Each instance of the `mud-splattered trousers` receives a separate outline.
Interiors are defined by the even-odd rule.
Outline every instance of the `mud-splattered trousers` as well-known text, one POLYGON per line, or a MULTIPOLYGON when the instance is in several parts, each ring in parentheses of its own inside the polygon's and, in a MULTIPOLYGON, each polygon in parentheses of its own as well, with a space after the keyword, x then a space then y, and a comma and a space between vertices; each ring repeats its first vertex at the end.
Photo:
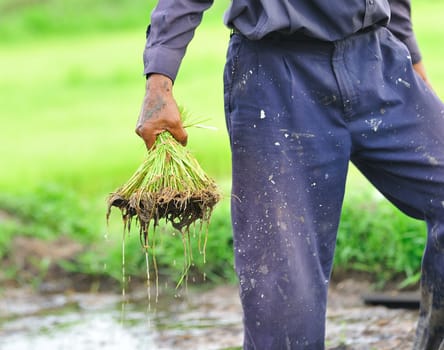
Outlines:
POLYGON ((298 349, 324 350, 326 300, 349 161, 353 162, 382 193, 408 215, 425 220, 428 228, 428 237, 422 264, 422 298, 415 350, 444 350, 444 105, 414 71, 408 50, 386 28, 379 28, 332 43, 274 37, 258 41, 251 41, 235 33, 230 40, 224 77, 226 116, 232 151, 233 177, 232 200, 232 222, 234 233, 235 265, 239 280, 245 327, 244 349, 269 350, 298 349))

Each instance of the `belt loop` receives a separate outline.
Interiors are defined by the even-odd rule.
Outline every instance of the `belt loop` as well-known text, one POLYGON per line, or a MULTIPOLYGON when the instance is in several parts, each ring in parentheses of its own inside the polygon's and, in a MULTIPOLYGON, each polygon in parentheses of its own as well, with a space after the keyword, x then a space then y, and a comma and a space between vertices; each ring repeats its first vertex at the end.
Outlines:
POLYGON ((231 28, 230 35, 230 39, 233 35, 237 34, 241 34, 240 33, 236 28, 231 28))

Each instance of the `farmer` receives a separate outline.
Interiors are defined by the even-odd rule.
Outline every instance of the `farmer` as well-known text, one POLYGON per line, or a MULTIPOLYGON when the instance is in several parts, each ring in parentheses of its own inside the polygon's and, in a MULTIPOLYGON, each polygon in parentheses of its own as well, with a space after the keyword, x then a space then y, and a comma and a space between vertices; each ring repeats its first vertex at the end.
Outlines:
MULTIPOLYGON (((421 308, 414 349, 444 349, 444 106, 427 82, 411 24, 409 0, 308 0, 232 0, 223 20, 232 31, 224 75, 225 112, 232 153, 232 221, 234 236, 235 266, 239 279, 244 318, 244 349, 324 349, 326 300, 348 165, 351 160, 382 193, 408 215, 427 221, 428 239, 423 259, 421 285, 422 291, 421 308)), ((160 0, 152 14, 144 56, 146 83, 146 92, 136 130, 150 149, 158 133, 167 130, 185 146, 187 139, 172 92, 172 87, 186 48, 201 20, 203 11, 211 6, 212 0, 160 0)))

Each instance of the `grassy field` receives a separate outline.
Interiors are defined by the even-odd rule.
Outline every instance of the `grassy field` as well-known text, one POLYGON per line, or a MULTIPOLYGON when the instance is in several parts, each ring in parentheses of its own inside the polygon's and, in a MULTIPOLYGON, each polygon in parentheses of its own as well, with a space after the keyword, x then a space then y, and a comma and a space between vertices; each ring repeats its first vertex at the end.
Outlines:
MULTIPOLYGON (((0 157, 2 164, 0 175, 0 212, 7 213, 0 216, 0 257, 7 257, 13 237, 21 234, 49 239, 65 234, 91 246, 75 262, 64 263, 64 268, 92 274, 104 274, 119 279, 121 259, 120 246, 122 227, 117 214, 112 216, 109 229, 104 220, 106 195, 126 180, 140 163, 145 155, 144 145, 133 132, 144 91, 144 79, 142 75, 142 54, 145 28, 151 5, 141 1, 69 1, 56 5, 55 1, 0 1, 0 11, 9 15, 0 24, 0 62, 1 130, 0 157)), ((230 161, 228 140, 224 122, 221 78, 229 32, 221 23, 222 9, 229 1, 218 3, 207 13, 190 46, 174 88, 177 100, 195 115, 211 119, 207 124, 217 127, 218 131, 190 130, 189 148, 196 156, 205 170, 220 183, 225 197, 215 212, 209 233, 209 244, 205 266, 199 258, 195 267, 214 279, 232 279, 231 236, 228 203, 230 183, 230 161)), ((416 280, 424 239, 422 223, 407 219, 378 197, 356 170, 351 169, 336 259, 337 268, 365 271, 378 275, 380 279, 389 279, 399 274, 416 280), (363 237, 368 243, 362 248, 363 237), (382 251, 381 246, 389 247, 382 251)), ((417 1, 413 2, 415 26, 429 76, 438 94, 444 97, 444 72, 442 67, 444 28, 436 26, 444 7, 440 1, 417 1)), ((159 261, 176 274, 181 265, 171 263, 181 258, 181 241, 172 236, 164 251, 160 250, 159 261)), ((136 250, 128 259, 128 272, 143 275, 144 263, 138 240, 134 236, 128 242, 128 250, 136 250)))

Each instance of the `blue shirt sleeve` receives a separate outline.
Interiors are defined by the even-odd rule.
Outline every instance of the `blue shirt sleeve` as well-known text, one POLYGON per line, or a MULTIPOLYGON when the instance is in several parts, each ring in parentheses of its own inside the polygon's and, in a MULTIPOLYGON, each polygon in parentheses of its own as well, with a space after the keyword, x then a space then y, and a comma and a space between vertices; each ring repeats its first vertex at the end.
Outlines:
POLYGON ((196 28, 202 20, 203 12, 212 5, 213 0, 159 0, 157 5, 151 15, 151 24, 147 30, 147 39, 143 57, 144 63, 144 74, 157 73, 163 74, 169 77, 174 81, 176 77, 180 64, 185 54, 186 48, 193 37, 196 28))
MULTIPOLYGON (((281 31, 285 33, 300 31, 314 38, 333 41, 345 37, 373 24, 386 25, 391 10, 391 19, 388 26, 395 36, 403 42, 408 47, 413 63, 421 61, 421 56, 412 27, 411 16, 410 0, 374 0, 368 1, 356 0, 343 0, 338 2, 329 0, 311 0, 307 2, 296 0, 280 0, 276 2, 269 0, 232 0, 226 15, 225 23, 230 27, 235 27, 252 40, 259 39, 268 33, 275 31, 281 31), (348 6, 343 5, 348 1, 348 6)), ((151 24, 147 31, 147 38, 144 54, 144 74, 159 73, 168 76, 174 81, 176 77, 187 47, 194 35, 195 30, 200 23, 204 12, 213 4, 213 0, 159 0, 151 15, 151 24)))
POLYGON ((418 63, 421 59, 421 54, 413 30, 411 18, 411 5, 410 0, 389 0, 391 11, 391 18, 388 27, 396 37, 400 40, 406 45, 410 52, 411 57, 413 64, 418 63))

